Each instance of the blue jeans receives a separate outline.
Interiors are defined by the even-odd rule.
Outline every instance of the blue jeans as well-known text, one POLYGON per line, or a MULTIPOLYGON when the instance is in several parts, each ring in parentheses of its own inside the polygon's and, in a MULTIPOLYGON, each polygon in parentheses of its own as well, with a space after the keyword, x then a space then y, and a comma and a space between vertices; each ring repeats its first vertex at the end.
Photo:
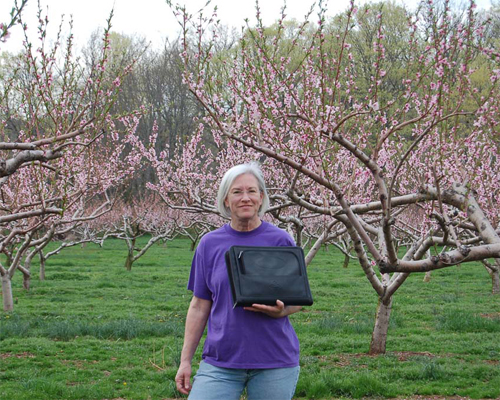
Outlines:
POLYGON ((189 400, 239 400, 246 386, 248 400, 288 400, 292 399, 298 379, 300 367, 264 369, 230 369, 213 366, 202 361, 193 382, 192 390, 189 395, 189 400))

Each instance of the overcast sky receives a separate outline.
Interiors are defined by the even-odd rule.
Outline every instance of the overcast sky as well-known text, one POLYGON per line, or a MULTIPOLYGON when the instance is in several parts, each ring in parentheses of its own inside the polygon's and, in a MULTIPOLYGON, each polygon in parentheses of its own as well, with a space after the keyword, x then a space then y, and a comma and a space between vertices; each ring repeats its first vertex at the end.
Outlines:
MULTIPOLYGON (((174 38, 179 31, 179 27, 170 9, 165 0, 40 0, 43 10, 48 8, 49 22, 49 36, 54 35, 58 28, 61 17, 64 13, 66 22, 73 16, 75 42, 79 48, 84 46, 93 31, 100 27, 104 27, 110 12, 114 7, 113 31, 130 35, 137 34, 152 42, 153 46, 159 46, 166 37, 174 38)), ((249 18, 252 24, 255 20, 255 0, 213 0, 209 8, 213 9, 214 4, 218 6, 218 16, 223 24, 240 28, 244 23, 245 18, 249 18)), ((279 18, 283 0, 260 0, 260 5, 263 19, 265 24, 270 24, 279 18)), ((313 2, 312 0, 287 0, 287 15, 302 21, 304 16, 313 2)), ((30 37, 36 38, 36 27, 37 0, 28 0, 28 4, 24 12, 25 20, 29 28, 30 37)), ((6 43, 0 43, 0 50, 17 51, 21 48, 23 37, 22 30, 18 27, 11 31, 11 36, 6 43)), ((329 0, 328 5, 329 15, 334 15, 348 7, 349 0, 329 0)), ((0 0, 0 22, 7 22, 14 0, 0 0)), ((190 12, 196 12, 205 4, 207 0, 180 0, 179 3, 185 3, 190 12)), ((479 7, 489 7, 490 0, 478 0, 479 7)), ((419 1, 418 0, 400 0, 411 6, 419 1)), ((359 5, 366 1, 357 1, 359 5)))

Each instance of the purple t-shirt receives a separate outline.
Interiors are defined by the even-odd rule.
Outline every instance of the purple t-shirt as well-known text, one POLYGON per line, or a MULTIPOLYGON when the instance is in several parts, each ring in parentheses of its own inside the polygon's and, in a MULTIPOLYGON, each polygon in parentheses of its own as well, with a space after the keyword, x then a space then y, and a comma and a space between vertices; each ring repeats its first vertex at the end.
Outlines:
POLYGON ((213 302, 208 321, 208 329, 202 357, 204 361, 215 366, 226 368, 250 369, 295 367, 299 365, 299 344, 298 339, 288 317, 276 319, 263 314, 245 310, 241 307, 233 308, 232 295, 225 262, 225 253, 232 245, 259 246, 295 246, 294 241, 287 232, 263 221, 259 227, 249 232, 236 231, 227 224, 218 229, 207 234, 201 239, 194 256, 188 286, 195 296, 213 302))

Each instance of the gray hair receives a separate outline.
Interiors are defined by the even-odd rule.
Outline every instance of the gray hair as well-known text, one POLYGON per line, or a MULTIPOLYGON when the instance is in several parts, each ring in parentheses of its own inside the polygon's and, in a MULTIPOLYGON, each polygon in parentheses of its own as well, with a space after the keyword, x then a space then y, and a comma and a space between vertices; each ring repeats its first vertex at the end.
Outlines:
POLYGON ((223 217, 231 218, 231 210, 225 205, 225 201, 228 195, 230 189, 235 179, 241 175, 246 174, 252 174, 257 180, 260 192, 264 193, 261 206, 259 210, 259 217, 262 217, 268 208, 269 208, 270 202, 265 183, 260 166, 257 162, 249 162, 251 163, 240 164, 231 168, 224 174, 219 187, 217 198, 217 209, 223 217))

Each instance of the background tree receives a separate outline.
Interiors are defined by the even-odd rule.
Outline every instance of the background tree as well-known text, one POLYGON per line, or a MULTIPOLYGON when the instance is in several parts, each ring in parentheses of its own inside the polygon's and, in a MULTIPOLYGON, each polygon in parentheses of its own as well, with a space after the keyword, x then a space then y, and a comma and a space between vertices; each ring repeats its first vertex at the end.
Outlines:
POLYGON ((89 236, 94 238, 112 237, 122 240, 126 243, 127 249, 127 255, 125 260, 124 267, 130 272, 134 263, 140 258, 156 243, 160 241, 164 243, 175 238, 178 233, 176 227, 178 217, 177 213, 163 206, 153 194, 149 194, 142 197, 138 196, 131 200, 126 202, 122 199, 114 206, 113 210, 100 217, 93 220, 87 225, 87 229, 94 233, 89 236), (148 237, 147 243, 141 247, 137 240, 147 235, 148 237))
POLYGON ((117 115, 112 113, 122 81, 133 65, 129 65, 113 74, 107 74, 108 62, 110 20, 104 33, 101 56, 92 70, 82 68, 80 61, 74 54, 71 33, 62 48, 60 35, 53 46, 47 46, 45 41, 48 18, 39 11, 39 42, 35 48, 26 37, 24 51, 12 60, 14 67, 6 82, 2 86, 3 93, 0 97, 0 193, 0 252, 6 256, 6 263, 0 265, 4 310, 11 310, 13 306, 11 280, 16 270, 20 268, 25 276, 29 278, 29 270, 21 265, 31 245, 41 246, 55 225, 70 224, 75 218, 90 218, 95 208, 90 203, 99 203, 105 195, 118 187, 135 169, 139 160, 134 150, 136 140, 135 133, 142 111, 133 111, 117 115), (76 209, 83 205, 87 207, 79 217, 75 217, 76 209))
MULTIPOLYGON (((484 25, 476 20, 474 1, 464 15, 456 16, 445 1, 439 8, 428 0, 408 19, 409 33, 405 60, 401 57, 400 84, 395 87, 388 79, 387 38, 382 14, 376 8, 374 20, 379 21, 369 56, 372 67, 361 76, 349 40, 360 32, 356 6, 352 2, 344 17, 342 29, 328 30, 321 5, 318 24, 300 65, 290 72, 289 59, 278 57, 275 48, 280 46, 281 35, 270 40, 259 23, 255 35, 242 37, 237 57, 226 63, 225 79, 220 81, 210 68, 217 55, 210 52, 210 45, 190 42, 185 34, 185 76, 190 89, 204 107, 207 115, 204 119, 216 141, 230 140, 261 153, 290 169, 288 175, 297 178, 282 182, 281 187, 291 201, 313 212, 330 216, 343 224, 353 243, 358 260, 379 299, 370 353, 384 353, 393 295, 412 272, 422 272, 500 256, 500 240, 495 230, 498 219, 497 189, 498 125, 496 118, 500 97, 498 91, 497 53, 482 41, 484 25), (475 86, 474 76, 479 55, 488 63, 488 90, 475 86), (417 232, 402 254, 396 246, 399 232, 410 226, 417 232), (418 204, 424 209, 420 219, 415 221, 411 206, 418 204), (434 245, 446 246, 446 250, 432 255, 427 251, 434 245), (385 88, 391 88, 393 94, 389 97, 385 88)), ((201 41, 216 18, 200 19, 199 37, 201 41)))
POLYGON ((0 23, 0 43, 4 42, 8 39, 10 35, 9 30, 11 28, 20 21, 20 17, 24 8, 27 4, 27 0, 23 0, 19 3, 15 0, 14 2, 14 6, 11 10, 10 17, 7 22, 0 23))
MULTIPOLYGON (((181 55, 182 48, 178 40, 170 41, 166 39, 163 46, 158 49, 150 48, 144 38, 125 35, 112 32, 110 36, 110 50, 108 74, 113 74, 131 62, 135 61, 135 69, 121 81, 120 89, 113 107, 113 112, 120 113, 132 109, 143 107, 147 112, 141 120, 137 128, 137 135, 142 141, 146 142, 154 128, 157 133, 156 148, 158 152, 165 150, 169 158, 180 152, 183 145, 196 127, 192 119, 200 114, 201 108, 182 81, 183 65, 181 55)), ((99 31, 95 31, 83 51, 83 55, 87 70, 92 70, 101 56, 102 50, 99 44, 99 31)), ((145 192, 145 182, 154 181, 155 177, 150 168, 144 168, 139 171, 127 190, 127 194, 131 199, 138 193, 145 192)))

